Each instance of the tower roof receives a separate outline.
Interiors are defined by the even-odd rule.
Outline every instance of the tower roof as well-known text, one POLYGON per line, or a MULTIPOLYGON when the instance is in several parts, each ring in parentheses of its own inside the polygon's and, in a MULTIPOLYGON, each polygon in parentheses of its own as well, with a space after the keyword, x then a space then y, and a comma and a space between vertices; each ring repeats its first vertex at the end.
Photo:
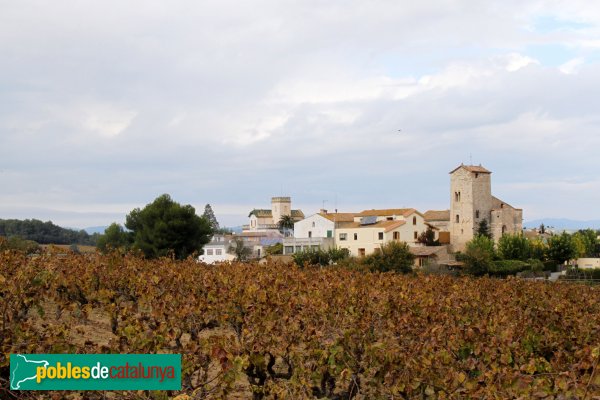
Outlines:
POLYGON ((466 165, 462 164, 451 171, 450 170, 450 174, 454 173, 456 171, 461 168, 463 168, 470 172, 479 173, 484 173, 491 174, 491 171, 488 170, 480 165, 477 166, 473 165, 466 165))

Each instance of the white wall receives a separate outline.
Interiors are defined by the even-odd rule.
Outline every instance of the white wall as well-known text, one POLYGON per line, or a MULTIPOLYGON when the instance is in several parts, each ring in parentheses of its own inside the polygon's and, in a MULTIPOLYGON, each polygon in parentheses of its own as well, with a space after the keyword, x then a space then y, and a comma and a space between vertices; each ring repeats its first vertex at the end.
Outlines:
POLYGON ((315 214, 308 217, 303 220, 299 221, 294 224, 294 237, 299 238, 309 238, 309 232, 311 233, 311 237, 316 238, 320 238, 327 237, 327 231, 331 231, 331 237, 333 237, 334 229, 334 223, 326 218, 318 214, 315 214))

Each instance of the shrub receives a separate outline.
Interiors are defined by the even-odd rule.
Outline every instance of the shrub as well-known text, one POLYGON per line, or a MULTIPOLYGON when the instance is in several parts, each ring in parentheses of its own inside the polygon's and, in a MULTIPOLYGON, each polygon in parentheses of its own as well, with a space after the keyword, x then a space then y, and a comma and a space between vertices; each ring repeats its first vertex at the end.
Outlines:
POLYGON ((412 272, 412 268, 414 261, 414 255, 410 252, 410 248, 406 242, 402 242, 392 241, 382 246, 379 251, 368 256, 363 259, 363 263, 369 266, 370 271, 376 271, 383 272, 392 271, 405 273, 412 272))
POLYGON ((530 256, 530 247, 529 242, 523 235, 519 234, 511 235, 512 234, 507 234, 502 236, 499 240, 498 245, 498 252, 501 258, 508 260, 527 260, 530 256))
POLYGON ((488 272, 491 276, 504 277, 511 275, 515 275, 520 272, 525 271, 530 269, 530 264, 526 262, 519 260, 497 260, 492 263, 492 266, 488 272))
POLYGON ((493 240, 483 235, 478 235, 466 244, 466 250, 464 255, 461 254, 457 259, 465 263, 466 271, 469 273, 477 276, 484 275, 493 269, 493 261, 495 254, 493 240))

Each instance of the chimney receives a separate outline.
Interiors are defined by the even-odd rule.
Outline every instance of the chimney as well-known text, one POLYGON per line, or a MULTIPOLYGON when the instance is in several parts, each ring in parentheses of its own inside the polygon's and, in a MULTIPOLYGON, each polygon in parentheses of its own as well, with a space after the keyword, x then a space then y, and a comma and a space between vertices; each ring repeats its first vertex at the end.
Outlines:
POLYGON ((325 209, 320 209, 320 212, 318 213, 323 214, 327 214, 327 210, 325 209))

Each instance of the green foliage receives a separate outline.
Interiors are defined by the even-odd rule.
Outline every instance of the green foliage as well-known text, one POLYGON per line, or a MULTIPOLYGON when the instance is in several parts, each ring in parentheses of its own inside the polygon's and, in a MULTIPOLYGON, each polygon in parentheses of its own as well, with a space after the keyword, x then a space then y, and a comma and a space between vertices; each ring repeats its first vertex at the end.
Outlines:
POLYGON ((320 249, 309 249, 292 254, 292 258, 297 265, 301 267, 308 265, 315 265, 326 266, 330 264, 331 258, 327 251, 323 250, 319 248, 320 249))
POLYGON ((208 221, 213 232, 220 230, 220 227, 215 215, 210 204, 206 204, 205 207, 204 212, 202 216, 204 219, 208 221))
POLYGON ((295 222, 291 215, 282 215, 279 221, 278 222, 278 226, 280 231, 285 234, 286 232, 293 231, 294 227, 294 222, 295 222))
POLYGON ((525 260, 529 259, 531 254, 529 241, 521 234, 505 234, 499 239, 498 246, 498 252, 500 257, 507 260, 525 260))
POLYGON ((486 219, 482 219, 479 224, 478 227, 476 234, 478 236, 483 236, 492 239, 492 236, 490 228, 486 219))
POLYGON ((41 248, 38 243, 34 242, 34 241, 22 239, 21 237, 16 236, 12 236, 7 238, 0 236, 0 251, 9 250, 16 250, 22 252, 26 254, 35 254, 41 252, 41 248))
POLYGON ((90 235, 84 230, 77 231, 60 227, 54 224, 50 221, 44 222, 35 219, 21 220, 12 219, 8 220, 0 220, 0 236, 4 236, 8 237, 17 236, 25 240, 29 240, 34 241, 40 244, 63 244, 67 245, 75 243, 85 245, 95 245, 98 234, 90 235))
POLYGON ((576 257, 577 256, 575 243, 573 241, 571 236, 564 231, 561 235, 557 235, 553 236, 549 239, 548 245, 548 249, 547 254, 549 259, 554 260, 561 264, 576 257))
POLYGON ((194 207, 187 205, 183 206, 173 201, 168 194, 163 194, 157 198, 143 209, 136 208, 127 215, 125 227, 133 233, 133 247, 142 251, 147 258, 155 258, 172 254, 178 259, 183 259, 197 252, 201 251, 204 244, 208 243, 212 231, 207 220, 196 215, 194 207))
POLYGON ((493 267, 493 262, 495 255, 493 239, 483 235, 476 235, 471 241, 467 242, 465 254, 460 258, 465 264, 466 270, 471 274, 477 276, 483 275, 489 272, 493 267))
POLYGON ((246 247, 244 242, 242 238, 236 237, 232 241, 228 250, 231 254, 234 254, 237 262, 246 262, 252 253, 252 250, 248 247, 246 247))
POLYGON ((133 236, 131 232, 126 232, 121 225, 116 223, 112 223, 109 227, 106 228, 104 234, 99 237, 97 243, 97 247, 101 252, 105 253, 113 249, 128 250, 131 246, 133 240, 133 236))
POLYGON ((326 250, 320 249, 309 249, 295 253, 291 256, 296 264, 301 267, 308 265, 316 265, 325 266, 345 260, 350 257, 350 253, 348 249, 343 249, 331 248, 326 250))
POLYGON ((598 254, 598 247, 599 243, 597 238, 598 234, 597 232, 591 229, 587 229, 583 230, 580 230, 573 235, 572 238, 576 249, 577 257, 596 257, 598 254))
POLYGON ((566 274, 566 279, 589 279, 600 280, 600 268, 584 268, 586 269, 580 268, 575 267, 573 268, 568 268, 566 274))
POLYGON ((283 254, 283 243, 278 243, 274 244, 265 248, 265 251, 266 255, 278 255, 283 254))
POLYGON ((547 253, 548 247, 546 243, 540 238, 536 238, 529 241, 530 257, 536 259, 541 260, 545 260, 547 257, 547 253))
POLYGON ((414 261, 414 255, 410 252, 410 248, 406 242, 391 241, 381 247, 379 252, 376 252, 364 258, 363 263, 369 266, 370 270, 382 272, 392 271, 405 273, 412 272, 412 269, 414 261))
POLYGON ((439 240, 435 240, 435 233, 432 227, 428 226, 426 230, 420 234, 417 240, 418 242, 427 246, 438 246, 440 245, 439 240))
POLYGON ((491 276, 504 277, 511 275, 516 275, 517 273, 531 269, 531 264, 528 263, 521 260, 496 260, 491 263, 491 266, 488 272, 491 276))

